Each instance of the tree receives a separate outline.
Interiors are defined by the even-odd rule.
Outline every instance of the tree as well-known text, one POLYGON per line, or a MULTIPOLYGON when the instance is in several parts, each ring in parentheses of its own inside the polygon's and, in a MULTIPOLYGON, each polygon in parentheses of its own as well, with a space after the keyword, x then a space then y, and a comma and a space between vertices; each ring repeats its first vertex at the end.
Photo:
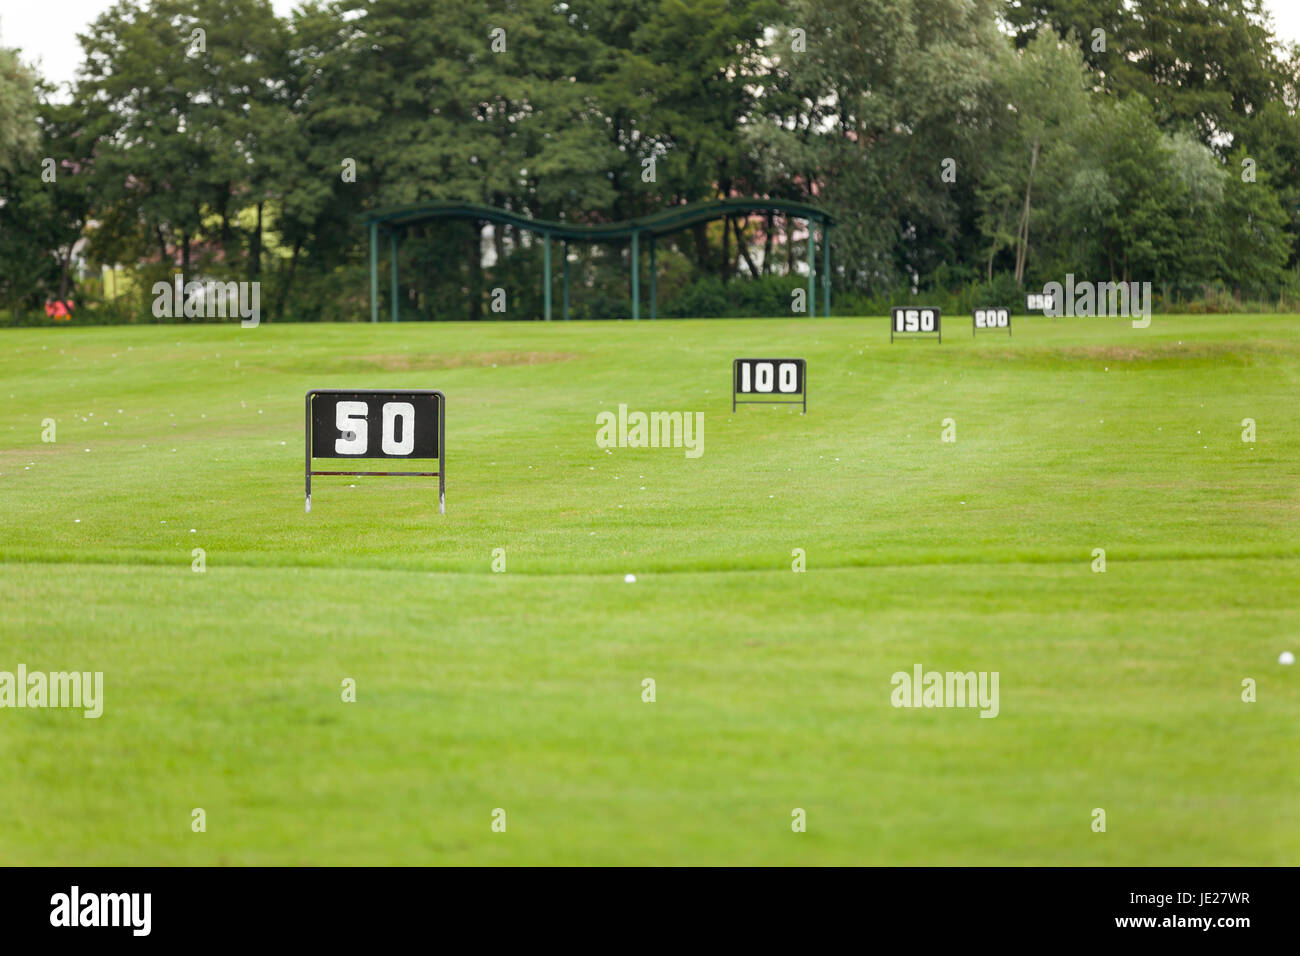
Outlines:
POLYGON ((0 47, 0 171, 13 171, 34 156, 38 139, 36 120, 37 108, 37 75, 22 64, 17 51, 0 47))
POLYGON ((987 276, 991 279, 995 257, 1003 247, 1014 249, 1014 277, 1019 285, 1024 281, 1029 256, 1034 215, 1035 188, 1046 183, 1053 192, 1058 192, 1073 161, 1082 128, 1088 122, 1092 109, 1088 94, 1090 79, 1077 46, 1069 40, 1061 41, 1050 31, 1045 31, 1008 59, 1000 73, 997 88, 998 101, 1005 106, 996 113, 1000 122, 991 147, 993 157, 977 190, 981 205, 980 226, 988 240, 987 276))
POLYGON ((68 299, 72 290, 74 253, 91 213, 91 190, 84 172, 88 169, 90 141, 81 130, 81 111, 74 105, 52 104, 47 98, 52 89, 33 80, 32 95, 38 98, 30 129, 36 139, 23 134, 9 166, 0 168, 0 297, 16 315, 25 308, 38 306, 43 299, 68 299))
POLYGON ((277 125, 267 111, 275 100, 283 32, 267 0, 122 0, 99 17, 80 39, 87 56, 76 87, 76 99, 85 111, 85 128, 96 140, 91 176, 102 205, 117 212, 106 216, 94 239, 96 248, 107 259, 133 260, 152 248, 161 269, 169 266, 179 249, 182 271, 190 272, 194 254, 203 242, 207 266, 222 261, 230 268, 239 258, 241 243, 232 226, 232 214, 243 202, 253 202, 249 180, 259 160, 259 131, 277 125))
POLYGON ((762 81, 763 122, 754 124, 749 141, 770 140, 767 161, 769 179, 778 172, 805 195, 830 207, 838 222, 833 241, 849 285, 895 284, 901 277, 911 281, 937 266, 935 237, 956 234, 962 193, 943 179, 946 159, 954 162, 959 182, 977 177, 992 120, 993 84, 1007 46, 997 29, 995 3, 981 0, 957 6, 938 0, 795 0, 785 24, 775 30, 765 52, 771 62, 770 75, 762 81), (806 52, 796 49, 793 30, 806 30, 806 52))
MULTIPOLYGON (((1272 178, 1266 169, 1257 169, 1254 182, 1244 181, 1240 175, 1229 175, 1224 193, 1221 214, 1224 281, 1259 290, 1271 288, 1281 281, 1290 251, 1290 241, 1286 229, 1289 223, 1289 217, 1271 186, 1272 178)), ((1228 158, 1229 171, 1241 169, 1240 161, 1245 157, 1244 148, 1239 148, 1228 158)))
POLYGON ((1044 28, 1052 28, 1063 38, 1072 35, 1106 89, 1122 98, 1138 93, 1150 102, 1162 127, 1172 132, 1194 123, 1203 142, 1219 151, 1249 128, 1250 118, 1278 96, 1287 74, 1277 55, 1275 39, 1261 0, 1142 0, 1138 3, 1115 0, 1012 0, 1006 10, 1006 19, 1016 30, 1017 45, 1025 45, 1044 28), (1105 29, 1105 51, 1097 49, 1093 30, 1105 29))
POLYGON ((1161 271, 1161 278, 1183 285, 1206 284, 1224 272, 1221 206, 1228 177, 1221 162, 1190 130, 1165 137, 1170 176, 1178 188, 1173 199, 1177 238, 1176 244, 1167 251, 1165 258, 1172 260, 1161 271))
POLYGON ((1290 251, 1288 262, 1293 266, 1300 262, 1300 115, 1294 106, 1281 101, 1269 102, 1254 118, 1242 139, 1243 155, 1239 156, 1237 170, 1241 169, 1240 160, 1248 157, 1253 160, 1256 167, 1263 170, 1274 187, 1279 203, 1288 217, 1287 229, 1290 251))

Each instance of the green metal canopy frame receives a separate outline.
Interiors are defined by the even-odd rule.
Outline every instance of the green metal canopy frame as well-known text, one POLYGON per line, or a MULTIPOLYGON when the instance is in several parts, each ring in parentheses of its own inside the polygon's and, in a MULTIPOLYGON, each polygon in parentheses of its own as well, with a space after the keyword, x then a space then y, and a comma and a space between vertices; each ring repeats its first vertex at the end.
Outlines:
POLYGON ((372 323, 379 321, 378 249, 380 226, 390 235, 391 319, 398 321, 398 236, 407 227, 439 219, 468 219, 513 226, 541 235, 544 240, 544 318, 552 319, 552 288, 551 239, 563 242, 564 266, 563 318, 569 319, 570 285, 568 243, 574 241, 596 243, 631 240, 631 279, 632 319, 640 319, 639 255, 642 238, 648 240, 650 257, 650 318, 657 318, 656 287, 656 239, 705 222, 758 213, 778 213, 808 221, 808 315, 816 315, 816 264, 815 223, 822 224, 822 275, 824 314, 830 315, 830 276, 827 231, 835 224, 831 216, 819 207, 795 201, 758 198, 735 198, 675 206, 647 216, 611 223, 588 225, 534 219, 489 205, 452 201, 437 201, 375 209, 361 216, 369 231, 370 298, 372 323))

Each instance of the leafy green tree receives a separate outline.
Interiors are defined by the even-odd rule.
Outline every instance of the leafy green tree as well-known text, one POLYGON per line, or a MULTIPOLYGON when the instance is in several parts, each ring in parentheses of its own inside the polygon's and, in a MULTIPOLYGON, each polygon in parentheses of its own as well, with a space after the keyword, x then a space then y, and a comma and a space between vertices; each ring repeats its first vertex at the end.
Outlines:
MULTIPOLYGON (((1277 193, 1271 187, 1272 177, 1266 169, 1257 168, 1254 182, 1244 181, 1240 175, 1228 175, 1220 216, 1222 224, 1221 240, 1224 269, 1222 279, 1226 282, 1256 290, 1268 290, 1281 282, 1291 248, 1287 228, 1290 218, 1282 206, 1277 193)), ((1240 161, 1245 157, 1244 147, 1239 147, 1228 159, 1228 172, 1241 169, 1240 161)))
POLYGON ((1160 279, 1181 285, 1204 284, 1223 273, 1221 206, 1228 176, 1217 156, 1189 130, 1165 137, 1170 175, 1176 187, 1174 213, 1177 224, 1177 241, 1164 253, 1167 264, 1160 269, 1160 279))
POLYGON ((980 227, 988 242, 986 273, 991 280, 996 256, 1005 248, 1013 249, 1015 282, 1024 283, 1035 223, 1045 217, 1035 217, 1035 194, 1057 195, 1075 162, 1077 149, 1093 110, 1088 91, 1091 81, 1076 45, 1045 30, 1005 62, 997 81, 996 94, 1001 104, 990 149, 991 159, 977 188, 981 206, 980 227))
POLYGON ((0 297, 16 315, 28 308, 37 308, 43 300, 72 298, 74 257, 91 213, 91 191, 88 178, 90 140, 81 128, 81 111, 77 106, 52 103, 48 98, 52 90, 29 73, 38 105, 30 127, 35 139, 24 134, 10 166, 0 168, 0 297))
POLYGON ((35 152, 39 135, 36 124, 37 102, 37 75, 22 64, 17 51, 0 47, 0 171, 13 170, 31 159, 35 152))
POLYGON ((272 288, 269 303, 272 315, 292 314, 301 319, 350 316, 346 298, 334 312, 339 273, 354 286, 351 298, 360 304, 363 278, 358 266, 365 241, 355 219, 378 189, 378 151, 373 148, 374 130, 384 124, 384 99, 362 95, 356 84, 356 67, 364 68, 367 40, 361 17, 348 15, 335 4, 307 2, 296 9, 288 25, 283 80, 283 111, 278 125, 261 131, 263 148, 253 179, 265 201, 277 241, 276 254, 266 256, 272 288), (302 276, 308 278, 306 290, 299 290, 302 276))
POLYGON ((1164 281, 1172 278, 1168 250, 1176 248, 1180 234, 1175 214, 1179 184, 1171 176, 1170 151, 1148 105, 1137 96, 1120 102, 1102 101, 1084 131, 1085 157, 1080 166, 1100 173, 1091 206, 1096 238, 1095 249, 1101 259, 1094 268, 1104 267, 1103 274, 1120 281, 1164 281))
MULTIPOLYGON (((741 134, 742 125, 756 108, 756 92, 763 68, 764 26, 780 9, 773 0, 677 0, 624 4, 599 0, 574 5, 576 21, 600 40, 603 62, 597 91, 613 154, 609 167, 613 198, 610 210, 614 219, 640 215, 671 204, 758 193, 763 187, 758 165, 741 134), (653 180, 646 180, 652 162, 653 180)), ((697 266, 703 270, 714 264, 713 247, 703 223, 691 233, 697 266)), ((724 280, 730 268, 730 239, 738 224, 717 228, 724 280)))
POLYGON ((1273 185, 1279 202, 1288 218, 1287 230, 1290 249, 1288 261, 1292 267, 1300 263, 1300 115, 1295 108, 1280 100, 1269 103, 1253 117, 1248 130, 1242 137, 1245 154, 1238 157, 1237 173, 1241 171, 1240 160, 1249 157, 1273 185))
POLYGON ((943 178, 946 165, 959 177, 974 178, 981 167, 992 118, 994 81, 1007 47, 996 26, 997 4, 980 0, 955 6, 942 0, 795 0, 766 50, 772 64, 771 77, 764 81, 764 120, 751 126, 750 143, 762 138, 772 143, 766 158, 769 179, 779 169, 789 183, 831 208, 838 221, 832 242, 849 286, 890 285, 932 270, 939 262, 928 255, 934 235, 955 235, 960 222, 959 191, 943 178), (794 30, 806 31, 806 50, 796 49, 794 30))
POLYGON ((122 0, 99 17, 80 38, 86 55, 75 96, 86 112, 86 128, 96 139, 91 174, 100 203, 112 210, 95 236, 95 246, 105 258, 131 259, 151 249, 161 268, 170 264, 174 250, 179 250, 182 270, 189 273, 197 250, 209 266, 223 260, 228 266, 240 257, 241 243, 231 221, 240 204, 253 200, 248 183, 259 159, 261 132, 276 125, 269 105, 275 101, 283 32, 267 0, 122 0))
POLYGON ((40 129, 37 122, 38 102, 38 76, 22 64, 17 50, 0 48, 0 298, 16 313, 24 300, 30 298, 34 279, 47 272, 50 265, 43 254, 49 242, 40 238, 38 225, 30 208, 39 188, 41 171, 39 161, 40 129))
POLYGON ((1018 45, 1024 45, 1044 27, 1054 28, 1062 38, 1072 35, 1106 89, 1122 97, 1139 93, 1151 103, 1163 128, 1173 132, 1193 122, 1205 144, 1219 149, 1249 128, 1249 117, 1277 98, 1288 74, 1280 59, 1262 0, 1140 0, 1010 0, 1005 17, 1016 31, 1018 45), (1105 51, 1097 49, 1096 29, 1105 30, 1105 51))

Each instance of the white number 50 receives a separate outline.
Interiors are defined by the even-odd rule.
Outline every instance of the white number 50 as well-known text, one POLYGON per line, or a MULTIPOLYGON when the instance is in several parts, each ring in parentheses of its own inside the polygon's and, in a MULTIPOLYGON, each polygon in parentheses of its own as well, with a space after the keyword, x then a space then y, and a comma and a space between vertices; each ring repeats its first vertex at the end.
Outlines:
MULTIPOLYGON (((410 402, 387 402, 382 407, 381 447, 384 454, 398 456, 408 455, 413 451, 415 440, 414 427, 415 408, 410 402), (396 421, 400 418, 402 422, 402 437, 400 441, 395 439, 396 421)), ((342 436, 335 441, 335 453, 342 455, 364 455, 368 449, 368 405, 363 402, 340 401, 336 407, 336 426, 342 436)))

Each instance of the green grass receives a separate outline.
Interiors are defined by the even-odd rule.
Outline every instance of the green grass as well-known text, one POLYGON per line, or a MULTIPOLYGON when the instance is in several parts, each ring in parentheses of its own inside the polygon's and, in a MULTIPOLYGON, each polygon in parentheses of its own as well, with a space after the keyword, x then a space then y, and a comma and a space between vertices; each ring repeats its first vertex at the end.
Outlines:
POLYGON ((97 721, 70 710, 0 709, 0 864, 1298 864, 1300 860, 1299 676, 1276 657, 1300 644, 1300 326, 1293 317, 1155 318, 1145 331, 1112 319, 1018 321, 1014 337, 968 337, 969 319, 950 319, 946 340, 889 343, 885 320, 145 327, 0 332, 0 670, 103 670, 106 709, 97 721), (311 515, 303 513, 303 395, 309 387, 438 387, 448 394, 446 516, 430 479, 316 478, 311 515), (597 448, 596 414, 617 407, 705 412, 704 451, 597 448), (1000 713, 891 707, 892 673, 925 669, 1000 672, 1000 713), (730 406, 730 359, 765 354, 808 359, 810 408, 730 406), (794 807, 807 810, 808 832, 790 832, 794 807), (807 551, 807 573, 791 573, 792 548, 807 551), (506 548, 507 574, 491 572, 493 548, 506 548), (1106 549, 1107 573, 1092 573, 1092 549, 1106 549), (340 701, 343 679, 356 679, 357 703, 340 701), (206 549, 207 573, 190 570, 194 547, 206 549), (1257 681, 1257 703, 1241 701, 1243 678, 1257 681), (1091 832, 1095 807, 1107 810, 1107 833, 1091 832), (207 832, 190 831, 194 807, 206 810, 207 832), (507 810, 507 833, 490 831, 496 807, 507 810), (956 443, 940 441, 943 419, 956 419, 956 443), (57 443, 40 441, 45 418, 57 421, 57 443), (657 702, 641 702, 645 677, 657 680, 657 702), (1257 421, 1257 441, 1241 441, 1245 417, 1257 421))

